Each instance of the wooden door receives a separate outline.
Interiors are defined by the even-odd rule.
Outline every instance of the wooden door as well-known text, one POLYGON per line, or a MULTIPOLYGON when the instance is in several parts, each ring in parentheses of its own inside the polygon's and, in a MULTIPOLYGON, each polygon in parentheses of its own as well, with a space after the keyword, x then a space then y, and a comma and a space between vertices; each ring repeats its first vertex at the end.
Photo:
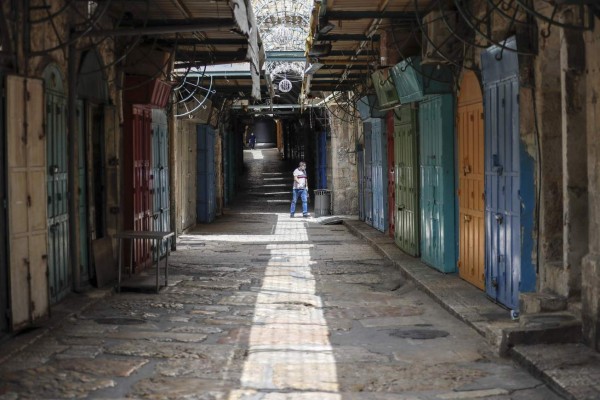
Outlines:
POLYGON ((24 78, 19 76, 7 76, 7 115, 11 116, 7 121, 8 212, 10 260, 11 316, 12 329, 19 329, 48 313, 49 301, 47 270, 47 204, 46 181, 46 138, 42 123, 44 114, 43 84, 41 80, 24 78))

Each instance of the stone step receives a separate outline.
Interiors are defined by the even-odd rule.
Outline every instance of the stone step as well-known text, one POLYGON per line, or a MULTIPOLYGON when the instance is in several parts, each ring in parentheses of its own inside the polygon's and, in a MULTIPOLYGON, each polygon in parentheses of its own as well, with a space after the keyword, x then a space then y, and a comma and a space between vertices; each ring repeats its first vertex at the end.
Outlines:
POLYGON ((520 316, 518 326, 508 327, 502 329, 502 337, 499 344, 500 348, 500 354, 507 354, 512 347, 519 345, 562 343, 578 343, 582 341, 582 324, 580 319, 572 313, 565 311, 558 312, 549 312, 525 314, 520 316))
POLYGON ((552 293, 544 292, 536 292, 534 293, 524 293, 520 294, 520 310, 521 314, 535 314, 549 312, 567 311, 567 298, 552 293))

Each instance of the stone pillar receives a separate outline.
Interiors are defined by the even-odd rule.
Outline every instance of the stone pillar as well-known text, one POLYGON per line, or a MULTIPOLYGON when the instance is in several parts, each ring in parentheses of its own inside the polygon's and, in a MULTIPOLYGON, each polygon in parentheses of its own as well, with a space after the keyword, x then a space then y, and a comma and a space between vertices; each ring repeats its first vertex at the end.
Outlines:
POLYGON ((589 213, 588 217, 589 231, 589 253, 583 258, 582 269, 582 317, 584 341, 592 348, 600 351, 600 107, 598 100, 600 89, 600 27, 596 26, 593 31, 584 33, 586 60, 586 69, 587 73, 586 82, 586 111, 587 119, 586 124, 587 130, 588 186, 589 213))
MULTIPOLYGON (((535 92, 537 107, 537 128, 539 132, 541 155, 540 172, 539 176, 541 181, 539 238, 540 244, 540 251, 538 263, 540 270, 539 290, 553 289, 555 282, 552 272, 556 267, 561 267, 563 260, 563 220, 562 185, 563 176, 562 165, 562 133, 560 128, 562 124, 561 81, 561 74, 560 65, 557 61, 560 57, 560 36, 555 32, 540 42, 539 53, 534 62, 535 74, 535 92)), ((524 101, 520 101, 522 111, 523 109, 524 101)))
POLYGON ((357 121, 352 122, 343 120, 330 112, 329 118, 331 131, 331 181, 330 188, 332 191, 332 210, 334 215, 349 215, 358 213, 358 192, 357 169, 357 159, 355 151, 356 134, 358 128, 357 121))
MULTIPOLYGON (((561 276, 554 290, 558 294, 567 298, 578 298, 581 290, 581 261, 588 250, 588 212, 586 134, 586 110, 585 103, 586 83, 584 74, 585 70, 585 49, 582 32, 570 29, 560 29, 561 53, 560 62, 561 68, 563 175, 562 187, 563 195, 564 222, 563 233, 563 262, 560 266, 559 271, 561 276)), ((572 10, 567 10, 563 16, 563 22, 572 24, 572 10)))

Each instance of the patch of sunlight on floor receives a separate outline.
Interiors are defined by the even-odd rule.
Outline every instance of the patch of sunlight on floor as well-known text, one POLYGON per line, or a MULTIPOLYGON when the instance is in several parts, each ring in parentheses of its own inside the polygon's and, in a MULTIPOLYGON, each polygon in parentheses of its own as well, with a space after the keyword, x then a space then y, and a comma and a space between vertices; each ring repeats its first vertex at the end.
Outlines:
POLYGON ((255 160, 261 160, 265 158, 263 153, 262 150, 256 150, 249 149, 251 150, 244 150, 244 156, 243 154, 244 159, 255 160))
POLYGON ((274 391, 260 398, 275 400, 291 399, 306 400, 310 399, 331 400, 341 400, 335 360, 322 307, 322 300, 316 293, 316 282, 311 270, 311 257, 310 252, 313 247, 308 241, 308 235, 305 224, 279 214, 275 228, 272 243, 266 246, 271 256, 265 272, 263 283, 257 296, 249 341, 248 357, 245 363, 241 380, 242 388, 230 393, 229 400, 250 399, 259 392, 274 391))

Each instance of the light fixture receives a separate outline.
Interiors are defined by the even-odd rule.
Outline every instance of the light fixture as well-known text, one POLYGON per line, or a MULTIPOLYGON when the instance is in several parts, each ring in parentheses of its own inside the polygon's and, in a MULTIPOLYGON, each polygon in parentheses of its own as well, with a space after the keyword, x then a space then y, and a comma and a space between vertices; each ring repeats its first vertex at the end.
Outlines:
POLYGON ((314 62, 316 63, 312 63, 305 71, 305 74, 310 75, 314 74, 316 72, 321 68, 322 68, 324 64, 318 62, 314 62))
POLYGON ((317 32, 321 35, 324 35, 328 33, 336 27, 335 25, 331 23, 328 23, 318 29, 320 30, 317 32))
POLYGON ((324 16, 319 18, 318 24, 319 28, 318 33, 320 35, 324 35, 326 34, 336 27, 334 24, 330 23, 327 17, 328 16, 324 16))
POLYGON ((309 51, 309 56, 312 57, 320 57, 327 56, 331 51, 332 47, 331 43, 325 43, 323 44, 317 44, 313 45, 309 51))

